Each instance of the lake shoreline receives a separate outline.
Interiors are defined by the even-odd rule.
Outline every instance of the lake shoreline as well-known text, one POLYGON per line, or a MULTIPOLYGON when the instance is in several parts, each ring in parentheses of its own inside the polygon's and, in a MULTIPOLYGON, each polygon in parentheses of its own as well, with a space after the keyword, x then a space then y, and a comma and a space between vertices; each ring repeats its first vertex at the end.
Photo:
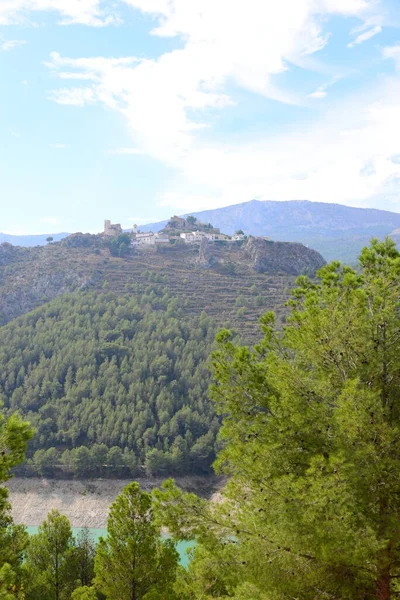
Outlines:
MULTIPOLYGON (((14 522, 24 524, 28 526, 37 526, 41 524, 51 509, 56 509, 70 520, 72 527, 106 528, 109 507, 118 495, 131 480, 112 479, 68 480, 14 477, 7 484, 14 522)), ((222 488, 226 479, 214 476, 185 476, 175 478, 177 485, 186 491, 194 492, 201 496, 210 498, 222 488)), ((142 489, 149 491, 155 487, 159 487, 166 478, 137 478, 142 489)))

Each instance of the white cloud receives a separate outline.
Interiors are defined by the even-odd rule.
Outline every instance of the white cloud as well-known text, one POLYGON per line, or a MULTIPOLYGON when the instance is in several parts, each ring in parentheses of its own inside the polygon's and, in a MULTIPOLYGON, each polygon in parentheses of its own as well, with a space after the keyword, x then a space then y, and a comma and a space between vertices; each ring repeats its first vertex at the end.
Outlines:
MULTIPOLYGON (((210 193, 209 205, 230 204, 252 198, 286 200, 295 198, 364 205, 368 199, 381 193, 400 176, 400 163, 392 160, 400 151, 400 108, 397 101, 400 93, 400 80, 389 82, 369 97, 361 96, 342 103, 334 110, 327 111, 322 118, 287 135, 280 135, 268 140, 257 140, 244 145, 232 145, 228 148, 218 145, 196 149, 187 159, 184 165, 186 179, 192 189, 212 185, 217 194, 210 193), (374 164, 367 177, 359 172, 369 163, 374 164)), ((187 188, 183 187, 181 197, 184 205, 187 188)), ((206 205, 206 200, 202 198, 201 203, 206 205)), ((400 185, 397 180, 399 193, 400 185)))
POLYGON ((397 44, 397 45, 389 47, 385 47, 383 50, 383 54, 384 58, 389 59, 393 59, 395 62, 397 68, 400 69, 400 44, 397 44))
POLYGON ((327 96, 327 92, 326 90, 327 86, 325 85, 321 85, 323 86, 319 86, 315 91, 310 94, 309 95, 310 98, 318 99, 322 99, 326 97, 327 96))
MULTIPOLYGON (((281 89, 276 83, 276 76, 288 69, 288 65, 319 50, 327 43, 329 32, 322 31, 324 20, 330 13, 366 17, 373 0, 282 0, 278 3, 274 0, 190 0, 124 0, 126 4, 154 16, 157 22, 152 34, 163 36, 182 36, 185 47, 162 55, 156 60, 88 58, 72 59, 53 54, 48 65, 63 79, 89 81, 86 87, 64 88, 54 92, 51 97, 58 103, 82 106, 86 103, 101 102, 105 105, 119 110, 127 119, 137 148, 172 165, 178 164, 196 142, 197 136, 209 126, 211 113, 233 104, 233 100, 226 94, 226 86, 231 82, 249 91, 289 104, 302 104, 306 100, 291 90, 281 89)), ((321 89, 316 97, 322 97, 321 89)))
POLYGON ((118 18, 109 11, 103 10, 101 0, 0 0, 0 25, 18 24, 23 23, 28 19, 31 13, 40 12, 53 12, 59 14, 61 18, 60 23, 65 25, 77 23, 92 26, 104 26, 118 21, 118 18))
POLYGON ((19 46, 25 45, 27 43, 26 40, 9 40, 2 42, 0 46, 2 51, 6 52, 11 50, 19 46))
POLYGON ((94 103, 96 100, 93 90, 86 88, 81 89, 77 88, 72 89, 64 88, 51 93, 49 98, 53 100, 59 104, 75 106, 80 106, 82 107, 86 104, 90 103, 94 103))
MULTIPOLYGON (((63 68, 81 69, 89 73, 93 74, 93 71, 107 71, 124 66, 131 66, 140 61, 134 57, 110 58, 98 57, 73 59, 62 57, 56 52, 52 52, 50 56, 51 60, 44 63, 48 67, 56 70, 65 67, 63 68)), ((75 70, 75 76, 79 79, 79 72, 75 70)))
POLYGON ((358 31, 361 31, 352 42, 348 44, 348 47, 351 48, 364 42, 368 40, 382 32, 382 25, 375 25, 371 27, 364 30, 364 28, 359 28, 352 32, 355 33, 358 31))
MULTIPOLYGON (((361 36, 378 23, 378 17, 371 16, 376 3, 362 0, 283 0, 249 0, 245 1, 216 0, 124 0, 130 6, 155 16, 154 36, 181 36, 184 43, 182 48, 164 54, 155 60, 128 58, 66 58, 54 53, 47 65, 62 79, 76 80, 76 86, 53 91, 52 97, 57 103, 81 105, 97 102, 120 112, 126 119, 133 137, 133 147, 113 150, 122 154, 147 154, 175 168, 176 178, 162 196, 162 204, 190 210, 243 201, 256 197, 279 199, 307 198, 313 200, 360 203, 382 191, 400 173, 400 167, 389 158, 399 153, 400 125, 400 110, 394 99, 399 97, 400 83, 395 79, 369 95, 345 100, 335 111, 326 112, 319 121, 272 139, 225 140, 219 144, 209 137, 208 130, 219 111, 232 107, 235 101, 226 93, 231 85, 286 103, 308 103, 307 98, 277 86, 279 74, 290 68, 290 63, 307 64, 307 57, 328 43, 329 33, 324 25, 330 15, 359 17, 363 24, 357 31, 361 36), (374 166, 367 178, 361 171, 371 162, 374 166)), ((308 95, 314 99, 326 97, 328 83, 308 95)), ((386 50, 387 57, 397 58, 397 50, 386 50)))

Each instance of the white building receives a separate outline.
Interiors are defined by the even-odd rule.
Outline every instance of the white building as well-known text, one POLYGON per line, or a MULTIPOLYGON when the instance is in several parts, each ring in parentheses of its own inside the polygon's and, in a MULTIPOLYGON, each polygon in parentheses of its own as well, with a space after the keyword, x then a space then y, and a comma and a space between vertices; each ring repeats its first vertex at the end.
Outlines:
POLYGON ((186 244, 187 243, 194 243, 196 240, 196 236, 194 232, 186 232, 180 234, 180 238, 184 240, 186 244))
POLYGON ((195 232, 195 234, 200 237, 199 238, 201 241, 201 238, 205 238, 210 241, 214 241, 216 239, 216 235, 217 234, 208 232, 200 231, 195 232))
POLYGON ((136 233, 136 235, 132 240, 131 244, 134 246, 152 246, 156 244, 169 243, 169 238, 164 234, 149 232, 142 232, 140 233, 136 233))
POLYGON ((155 243, 155 237, 153 232, 144 232, 142 233, 136 233, 136 235, 133 239, 131 243, 135 246, 140 245, 147 245, 145 246, 154 245, 155 243))
POLYGON ((201 231, 197 231, 195 232, 189 232, 181 233, 180 236, 185 242, 186 243, 192 243, 201 242, 201 240, 205 238, 206 239, 210 241, 214 241, 216 238, 217 234, 208 232, 201 231))

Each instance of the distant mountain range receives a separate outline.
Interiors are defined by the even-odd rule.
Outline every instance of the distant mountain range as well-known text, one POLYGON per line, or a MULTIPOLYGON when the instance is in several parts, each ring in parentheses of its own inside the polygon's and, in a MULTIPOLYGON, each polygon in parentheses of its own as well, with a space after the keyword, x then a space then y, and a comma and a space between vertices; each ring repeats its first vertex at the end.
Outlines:
MULTIPOLYGON (((202 222, 210 222, 224 233, 232 234, 240 228, 247 234, 258 236, 268 236, 275 240, 300 242, 320 252, 327 260, 338 259, 349 262, 354 262, 363 246, 369 243, 372 237, 382 238, 390 234, 400 243, 400 214, 376 209, 351 208, 343 205, 304 201, 253 201, 217 209, 191 213, 202 222)), ((56 242, 69 234, 59 233, 39 236, 13 236, 0 234, 0 242, 6 241, 16 245, 27 246, 46 244, 46 236, 51 235, 56 242)), ((140 227, 144 231, 159 231, 166 225, 167 221, 156 222, 140 227)))
POLYGON ((2 233, 0 233, 0 243, 6 242, 16 246, 24 246, 28 247, 39 246, 45 245, 47 243, 46 239, 49 237, 52 237, 54 241, 59 241, 71 234, 64 232, 63 233, 32 235, 13 235, 2 233))
MULTIPOLYGON (((345 261, 354 262, 363 246, 369 243, 372 237, 382 238, 391 233, 396 241, 400 241, 400 218, 400 214, 383 210, 356 208, 335 204, 305 201, 262 201, 252 200, 252 201, 223 208, 191 213, 201 221, 211 223, 225 233, 231 234, 241 228, 245 233, 257 236, 268 236, 275 240, 300 242, 320 252, 326 260, 339 259, 345 261)), ((146 225, 141 229, 157 231, 165 227, 166 221, 146 225)))

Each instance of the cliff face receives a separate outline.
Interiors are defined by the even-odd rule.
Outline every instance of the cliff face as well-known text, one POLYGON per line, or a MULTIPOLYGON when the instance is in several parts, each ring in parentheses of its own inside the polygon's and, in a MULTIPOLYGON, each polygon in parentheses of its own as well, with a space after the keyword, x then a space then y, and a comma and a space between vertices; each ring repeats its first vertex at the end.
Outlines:
POLYGON ((250 237, 243 250, 245 254, 249 256, 253 264, 255 270, 261 273, 266 273, 275 274, 284 273, 288 275, 299 275, 304 274, 313 277, 320 268, 326 264, 324 259, 317 251, 310 249, 299 243, 281 242, 274 242, 260 238, 250 237))

